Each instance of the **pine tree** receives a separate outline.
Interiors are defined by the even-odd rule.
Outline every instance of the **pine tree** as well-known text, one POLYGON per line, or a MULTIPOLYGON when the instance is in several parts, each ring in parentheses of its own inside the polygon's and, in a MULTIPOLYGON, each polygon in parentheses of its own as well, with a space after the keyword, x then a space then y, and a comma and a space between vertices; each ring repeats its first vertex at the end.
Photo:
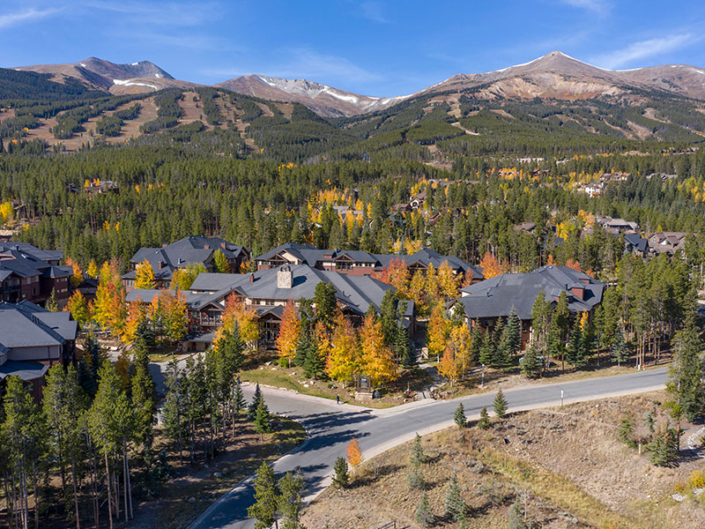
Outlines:
POLYGON ((624 334, 622 330, 621 326, 617 326, 615 332, 611 349, 611 357, 613 361, 616 361, 618 366, 627 361, 629 357, 629 350, 627 345, 625 342, 624 334))
POLYGON ((573 366, 582 367, 584 364, 585 359, 583 347, 583 341, 580 326, 576 323, 571 330, 569 342, 566 351, 566 358, 573 366))
POLYGON ((425 491, 422 496, 421 502, 417 508, 415 515, 416 520, 423 528, 427 528, 431 527, 435 523, 435 519, 430 508, 427 495, 425 491))
POLYGON ((625 417, 621 420, 617 435, 620 441, 629 446, 633 448, 636 447, 636 442, 632 439, 633 433, 633 422, 629 417, 625 417))
POLYGON ((156 385, 149 369, 149 356, 147 348, 142 339, 138 339, 133 348, 133 361, 132 365, 133 373, 131 379, 131 394, 135 417, 135 436, 149 450, 151 446, 153 435, 152 429, 156 422, 156 385))
MULTIPOLYGON (((46 458, 48 434, 43 414, 30 393, 29 388, 18 376, 12 375, 5 378, 5 394, 3 399, 4 411, 4 420, 0 428, 0 435, 4 443, 3 451, 7 450, 8 469, 12 478, 12 487, 18 492, 20 505, 19 522, 22 527, 27 528, 29 515, 28 508, 29 489, 31 484, 33 497, 38 500, 38 485, 43 462, 46 458)), ((34 510, 35 517, 34 526, 39 528, 39 513, 42 507, 39 503, 34 510)))
POLYGON ((535 341, 532 341, 529 345, 527 350, 522 359, 521 366, 522 373, 528 378, 536 378, 540 375, 542 368, 542 363, 537 350, 535 341))
POLYGON ((677 457, 678 449, 678 437, 676 431, 671 428, 669 428, 664 431, 656 434, 647 447, 650 461, 653 465, 665 467, 671 466, 677 457))
POLYGON ((454 472, 446 490, 445 503, 445 515, 451 517, 456 522, 460 522, 466 513, 466 505, 461 495, 457 477, 454 472))
POLYGON ((81 356, 79 363, 79 383, 85 392, 91 397, 95 396, 98 389, 99 375, 99 371, 104 359, 104 354, 93 333, 89 333, 86 337, 83 354, 81 356))
POLYGON ((507 351, 509 355, 509 361, 511 364, 522 347, 521 332, 521 321, 516 313, 516 312, 513 306, 512 308, 505 327, 505 331, 506 335, 505 340, 507 351))
POLYGON ((334 486, 338 487, 343 489, 348 487, 349 483, 348 464, 345 458, 341 456, 336 459, 334 466, 334 473, 333 482, 334 486))
POLYGON ((186 427, 188 413, 185 409, 186 403, 186 383, 179 369, 177 360, 173 359, 167 366, 164 381, 165 397, 161 412, 162 423, 166 437, 178 448, 180 462, 183 463, 183 453, 184 445, 187 435, 186 427))
POLYGON ((315 337, 313 342, 313 346, 308 349, 303 366, 306 376, 311 378, 318 379, 326 378, 326 360, 328 357, 329 343, 326 329, 322 321, 318 321, 315 327, 315 337))
POLYGON ((496 350, 495 343, 492 336, 492 333, 488 327, 483 333, 482 342, 479 353, 480 359, 480 363, 490 367, 493 363, 494 359, 496 355, 496 350))
POLYGON ((240 384, 236 384, 235 387, 233 399, 233 409, 235 414, 235 418, 237 421, 239 417, 242 410, 244 410, 246 406, 246 402, 240 384))
POLYGON ((417 351, 415 346, 409 338, 409 334, 407 330, 403 325, 399 324, 397 327, 397 338, 395 343, 395 347, 397 356, 401 355, 401 363, 404 368, 409 369, 416 367, 418 359, 417 356, 417 351))
POLYGON ((313 301, 315 305, 316 313, 318 321, 322 322, 328 332, 332 332, 333 327, 337 310, 337 290, 333 285, 322 281, 317 284, 314 290, 314 296, 313 301))
POLYGON ((261 401, 258 406, 256 412, 254 423, 254 431, 260 434, 271 433, 271 419, 269 411, 264 401, 261 401))
POLYGON ((504 396, 502 389, 500 388, 497 393, 493 402, 493 408, 495 413, 497 417, 501 419, 505 417, 508 405, 506 398, 504 396))
POLYGON ((380 319, 385 345, 390 348, 394 347, 397 338, 398 316, 397 300, 394 289, 388 289, 385 293, 380 306, 380 319))
POLYGON ((491 425, 489 415, 486 407, 483 407, 481 411, 480 418, 477 424, 477 426, 481 429, 485 430, 489 429, 491 425))
POLYGON ((519 501, 515 501, 512 505, 509 511, 507 529, 529 529, 529 526, 524 517, 523 511, 523 507, 519 501))
POLYGON ((59 308, 55 289, 52 289, 50 297, 48 299, 45 304, 45 307, 48 311, 53 312, 58 312, 59 308))
POLYGON ((454 414, 454 421, 459 427, 464 428, 467 424, 467 420, 464 409, 463 404, 460 402, 454 414))
POLYGON ((258 470, 254 481, 255 493, 255 504, 248 508, 248 516, 255 518, 255 529, 270 529, 277 521, 277 513, 279 506, 279 499, 280 495, 276 479, 273 470, 268 466, 266 462, 262 462, 258 470))
POLYGON ((259 384, 257 382, 256 386, 252 401, 248 408, 247 415, 247 422, 254 422, 259 406, 264 400, 259 384))
POLYGON ((703 414, 703 398, 705 394, 701 374, 701 362, 700 357, 703 347, 696 322, 697 315, 693 309, 686 318, 685 326, 677 335, 675 341, 675 349, 676 353, 674 361, 669 371, 669 378, 667 384, 667 391, 672 395, 676 402, 682 409, 685 416, 692 422, 703 414))
POLYGON ((110 460, 117 455, 121 453, 126 471, 123 475, 125 483, 126 499, 125 519, 130 519, 131 491, 129 485, 129 463, 127 445, 133 434, 134 422, 134 412, 131 404, 121 385, 117 370, 112 362, 106 361, 101 364, 99 375, 100 382, 97 394, 89 412, 89 425, 92 436, 104 456, 106 476, 108 491, 109 518, 112 519, 112 510, 110 506, 112 502, 110 460))
POLYGON ((294 474, 289 472, 279 480, 278 485, 280 492, 280 496, 278 502, 278 508, 282 518, 281 529, 304 529, 300 524, 300 519, 303 508, 303 501, 302 497, 305 492, 305 482, 298 472, 294 474))
POLYGON ((80 468, 85 455, 81 453, 81 420, 87 408, 87 400, 78 383, 78 375, 72 364, 65 369, 62 365, 54 365, 48 371, 43 392, 42 406, 49 430, 49 441, 52 454, 59 464, 62 488, 66 494, 66 469, 69 465, 71 469, 73 504, 73 515, 78 525, 80 520, 79 505, 79 498, 80 468))

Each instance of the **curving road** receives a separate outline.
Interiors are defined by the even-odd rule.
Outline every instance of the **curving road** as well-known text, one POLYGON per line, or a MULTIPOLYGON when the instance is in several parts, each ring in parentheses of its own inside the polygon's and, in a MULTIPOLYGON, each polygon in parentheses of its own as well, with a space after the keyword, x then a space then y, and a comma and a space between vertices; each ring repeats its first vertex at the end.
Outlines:
MULTIPOLYGON (((449 401, 423 401, 385 410, 373 410, 347 405, 337 405, 332 401, 299 395, 277 390, 262 388, 267 404, 272 412, 293 418, 305 427, 309 435, 308 439, 303 445, 276 461, 273 468, 277 474, 298 469, 306 481, 310 500, 322 491, 329 484, 333 463, 337 457, 345 454, 346 446, 352 438, 357 438, 367 459, 412 438, 416 433, 425 434, 451 426, 453 414, 459 402, 463 402, 468 418, 477 418, 482 407, 486 406, 491 409, 494 393, 486 393, 449 401)), ((667 367, 623 375, 509 389, 505 391, 511 412, 560 405, 562 397, 564 403, 592 400, 619 395, 647 392, 663 388, 667 378, 667 367)), ((247 509, 253 502, 252 478, 248 478, 218 500, 191 525, 191 529, 251 529, 255 523, 247 517, 247 509)), ((253 388, 245 388, 249 399, 253 388)))

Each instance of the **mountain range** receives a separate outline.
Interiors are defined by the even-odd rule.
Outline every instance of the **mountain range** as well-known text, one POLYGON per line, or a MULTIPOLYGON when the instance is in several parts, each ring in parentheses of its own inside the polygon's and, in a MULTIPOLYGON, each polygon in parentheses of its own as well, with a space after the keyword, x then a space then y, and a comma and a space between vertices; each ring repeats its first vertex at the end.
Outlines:
MULTIPOLYGON (((291 80, 252 74, 217 83, 215 87, 267 100, 301 103, 320 115, 327 117, 347 117, 371 113, 391 107, 401 102, 428 96, 447 101, 457 100, 463 93, 484 101, 546 99, 572 101, 590 99, 602 99, 615 103, 639 104, 658 96, 682 98, 705 101, 705 69, 683 64, 676 64, 617 71, 599 68, 573 58, 559 51, 555 51, 527 63, 485 73, 455 75, 446 80, 413 94, 391 97, 374 97, 352 93, 312 81, 301 79, 291 80)), ((74 78, 90 88, 116 95, 148 92, 174 87, 183 89, 200 86, 196 83, 175 79, 163 69, 148 61, 125 64, 117 64, 97 58, 91 58, 72 64, 24 66, 14 69, 49 74, 52 80, 60 83, 74 78)))

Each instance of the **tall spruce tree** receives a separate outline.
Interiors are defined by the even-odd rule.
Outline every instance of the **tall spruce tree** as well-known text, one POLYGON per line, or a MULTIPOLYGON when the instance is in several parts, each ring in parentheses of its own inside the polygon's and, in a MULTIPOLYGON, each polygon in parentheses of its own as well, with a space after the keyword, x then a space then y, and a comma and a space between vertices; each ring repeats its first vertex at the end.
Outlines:
POLYGON ((620 325, 618 325, 615 331, 611 347, 610 353, 612 360, 616 362, 618 366, 629 359, 629 350, 625 340, 624 333, 620 325))
POLYGON ((669 376, 667 384, 667 390, 682 409, 684 414, 688 420, 693 421, 700 417, 703 412, 703 401, 704 395, 701 368, 700 354, 703 348, 697 323, 697 313, 692 309, 687 315, 684 328, 676 334, 675 345, 675 359, 669 370, 669 376))
POLYGON ((247 415, 247 420, 252 423, 255 419, 258 407, 264 400, 259 384, 257 382, 253 398, 248 408, 247 415))
POLYGON ((454 420, 455 424, 462 428, 464 428, 467 424, 467 420, 464 409, 463 404, 460 402, 454 414, 454 420))
POLYGON ((288 472, 279 480, 278 485, 280 493, 278 504, 279 511, 282 518, 281 529, 304 529, 300 522, 303 506, 303 499, 302 497, 305 493, 305 482, 299 473, 294 473, 288 472))
POLYGON ((508 405, 507 401, 505 397, 501 388, 500 388, 497 393, 493 402, 493 408, 496 415, 500 419, 505 417, 508 405))
POLYGON ((252 506, 248 508, 248 515, 255 519, 255 529, 269 529, 277 522, 278 518, 279 499, 280 495, 278 485, 273 470, 268 466, 266 462, 262 462, 258 470, 254 481, 255 493, 255 502, 252 506))
POLYGON ((450 517, 456 522, 460 522, 466 513, 466 505, 464 499, 462 498, 456 474, 454 473, 452 476, 447 488, 445 498, 445 515, 450 517))
POLYGON ((570 333, 570 339, 566 351, 566 358, 574 367, 582 367, 585 362, 582 333, 580 327, 576 322, 573 326, 570 333))

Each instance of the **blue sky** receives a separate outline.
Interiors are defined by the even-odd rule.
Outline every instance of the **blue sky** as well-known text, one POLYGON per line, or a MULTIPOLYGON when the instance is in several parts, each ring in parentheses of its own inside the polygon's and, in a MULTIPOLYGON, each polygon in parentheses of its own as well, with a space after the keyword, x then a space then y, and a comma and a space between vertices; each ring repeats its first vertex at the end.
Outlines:
POLYGON ((705 3, 701 0, 499 0, 424 1, 410 0, 215 0, 191 1, 169 0, 0 0, 0 66, 77 62, 93 55, 118 63, 150 59, 177 78, 210 84, 248 73, 314 80, 353 92, 379 96, 391 96, 415 92, 458 73, 474 73, 493 70, 528 61, 556 49, 600 67, 619 69, 670 63, 686 63, 705 68, 705 3))

